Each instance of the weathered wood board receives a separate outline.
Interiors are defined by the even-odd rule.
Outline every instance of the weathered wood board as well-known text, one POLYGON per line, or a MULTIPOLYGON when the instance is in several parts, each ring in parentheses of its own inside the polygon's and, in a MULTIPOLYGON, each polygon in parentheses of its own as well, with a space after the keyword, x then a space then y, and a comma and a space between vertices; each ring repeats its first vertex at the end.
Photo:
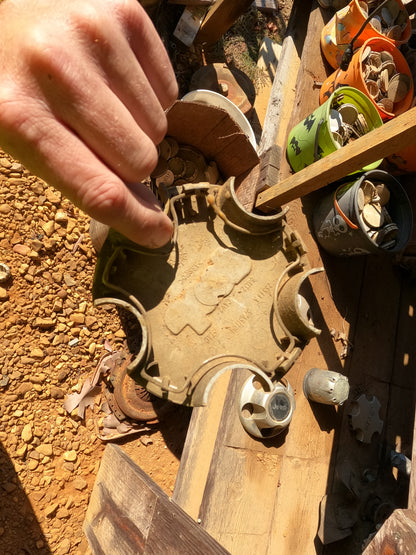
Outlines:
POLYGON ((191 554, 224 555, 229 553, 223 548, 200 527, 153 482, 128 456, 119 446, 109 444, 106 448, 91 496, 84 524, 84 530, 94 555, 108 554, 115 555, 164 554, 175 555, 191 554))

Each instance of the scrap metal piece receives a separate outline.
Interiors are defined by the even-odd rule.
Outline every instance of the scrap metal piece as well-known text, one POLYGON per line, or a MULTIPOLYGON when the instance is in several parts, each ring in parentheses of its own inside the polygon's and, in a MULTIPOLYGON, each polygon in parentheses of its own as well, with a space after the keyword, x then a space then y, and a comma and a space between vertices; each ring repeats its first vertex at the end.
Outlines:
POLYGON ((303 285, 309 276, 323 271, 322 266, 308 271, 296 274, 287 281, 283 286, 279 294, 277 304, 278 312, 284 325, 292 334, 305 339, 309 339, 320 334, 322 331, 315 327, 312 320, 309 303, 303 293, 303 285))
POLYGON ((379 417, 379 410, 381 406, 379 400, 374 396, 368 397, 363 393, 357 400, 352 402, 348 414, 350 424, 358 441, 369 444, 371 441, 374 434, 376 433, 380 434, 383 427, 383 422, 379 417))
POLYGON ((272 437, 281 433, 288 427, 292 418, 295 408, 295 401, 293 391, 289 383, 284 384, 281 382, 273 383, 268 379, 261 379, 257 376, 253 376, 246 381, 241 391, 239 406, 239 416, 242 424, 246 431, 255 437, 262 438, 272 437))
POLYGON ((297 337, 281 323, 278 306, 281 283, 294 280, 296 293, 310 272, 302 273, 306 262, 304 248, 297 234, 289 229, 284 219, 284 211, 269 217, 248 213, 239 202, 234 189, 234 178, 230 178, 223 186, 205 183, 186 184, 165 189, 167 204, 175 224, 175 233, 172 245, 156 251, 133 245, 112 230, 100 254, 96 272, 94 297, 96 305, 112 303, 131 312, 137 319, 141 344, 127 368, 127 373, 152 394, 180 404, 195 406, 206 404, 207 393, 216 377, 227 370, 245 368, 257 375, 274 377, 283 375, 300 355, 302 346, 315 329, 301 314, 302 325, 308 331, 297 337))
POLYGON ((349 393, 349 383, 347 377, 339 373, 316 368, 312 368, 305 374, 303 382, 303 391, 308 400, 329 405, 341 405, 347 400, 349 393))
POLYGON ((172 409, 172 405, 167 401, 161 399, 149 393, 146 389, 135 382, 127 373, 126 367, 118 369, 116 373, 112 375, 111 380, 114 387, 113 395, 115 403, 124 415, 135 420, 143 422, 154 423, 167 414, 172 409))

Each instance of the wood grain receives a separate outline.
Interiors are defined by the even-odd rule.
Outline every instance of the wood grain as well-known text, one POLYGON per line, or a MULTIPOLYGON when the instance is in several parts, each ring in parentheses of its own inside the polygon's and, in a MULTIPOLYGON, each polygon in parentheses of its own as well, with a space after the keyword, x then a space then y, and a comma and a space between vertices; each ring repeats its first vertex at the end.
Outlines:
POLYGON ((200 527, 153 482, 127 455, 119 446, 109 444, 106 448, 91 496, 84 524, 84 530, 94 554, 129 555, 149 554, 159 555, 163 553, 171 555, 198 555, 202 554, 223 555, 229 553, 223 548, 200 527))
POLYGON ((263 212, 269 212, 286 203, 297 198, 302 197, 352 173, 359 170, 367 165, 401 150, 406 146, 416 143, 416 106, 391 121, 361 137, 291 176, 267 190, 259 194, 256 203, 256 207, 263 212))

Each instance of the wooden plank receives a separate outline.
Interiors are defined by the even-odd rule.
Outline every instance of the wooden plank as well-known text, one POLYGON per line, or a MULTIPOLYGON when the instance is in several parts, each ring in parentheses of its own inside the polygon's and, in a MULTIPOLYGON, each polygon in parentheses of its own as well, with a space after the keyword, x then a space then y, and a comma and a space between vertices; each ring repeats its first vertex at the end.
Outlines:
POLYGON ((200 527, 153 482, 127 455, 119 446, 109 444, 106 448, 91 496, 84 524, 84 530, 94 554, 128 555, 169 553, 173 555, 192 554, 199 555, 203 553, 219 555, 229 553, 223 548, 200 527))
POLYGON ((357 171, 371 163, 399 151, 410 144, 416 144, 416 106, 396 118, 325 157, 265 191, 260 193, 256 202, 256 206, 260 211, 268 212, 290 201, 319 189, 353 172, 357 171))
POLYGON ((207 407, 198 407, 193 409, 185 443, 181 458, 181 462, 176 480, 172 498, 182 509, 194 519, 197 520, 204 492, 211 461, 228 386, 230 379, 230 373, 226 373, 217 379, 209 395, 209 401, 207 407))
POLYGON ((216 0, 215 4, 211 7, 200 28, 194 42, 204 45, 211 45, 218 41, 242 14, 246 12, 253 2, 253 0, 216 0))
POLYGON ((266 553, 269 537, 274 504, 274 493, 279 479, 281 456, 275 446, 281 445, 282 439, 269 440, 266 444, 250 437, 241 426, 238 415, 238 405, 240 388, 248 377, 248 373, 233 372, 228 390, 205 490, 199 514, 201 525, 214 537, 232 553, 246 554, 255 553, 259 555, 266 553))
POLYGON ((386 521, 371 542, 363 552, 363 555, 411 555, 416 552, 416 514, 410 510, 397 509, 393 513, 386 521))
POLYGON ((293 106, 293 94, 300 64, 300 52, 302 52, 303 44, 306 34, 306 30, 309 18, 309 13, 312 1, 307 2, 295 0, 292 9, 291 14, 283 43, 278 65, 271 92, 264 121, 265 121, 258 151, 260 157, 275 144, 278 137, 279 130, 284 120, 285 115, 291 112, 290 107, 293 106))

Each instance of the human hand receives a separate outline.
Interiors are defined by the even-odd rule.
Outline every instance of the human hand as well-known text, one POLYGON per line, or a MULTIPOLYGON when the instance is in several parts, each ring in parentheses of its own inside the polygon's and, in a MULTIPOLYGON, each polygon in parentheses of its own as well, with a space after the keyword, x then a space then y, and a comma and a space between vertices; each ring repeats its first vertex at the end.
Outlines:
POLYGON ((112 227, 137 243, 150 247, 160 247, 172 236, 172 224, 149 189, 139 181, 151 173, 157 162, 157 145, 163 138, 167 129, 165 110, 175 101, 178 91, 176 80, 164 47, 148 16, 137 0, 12 0, 6 0, 0 4, 0 34, 2 41, 0 52, 0 145, 34 173, 59 190, 75 204, 95 219, 112 227))

